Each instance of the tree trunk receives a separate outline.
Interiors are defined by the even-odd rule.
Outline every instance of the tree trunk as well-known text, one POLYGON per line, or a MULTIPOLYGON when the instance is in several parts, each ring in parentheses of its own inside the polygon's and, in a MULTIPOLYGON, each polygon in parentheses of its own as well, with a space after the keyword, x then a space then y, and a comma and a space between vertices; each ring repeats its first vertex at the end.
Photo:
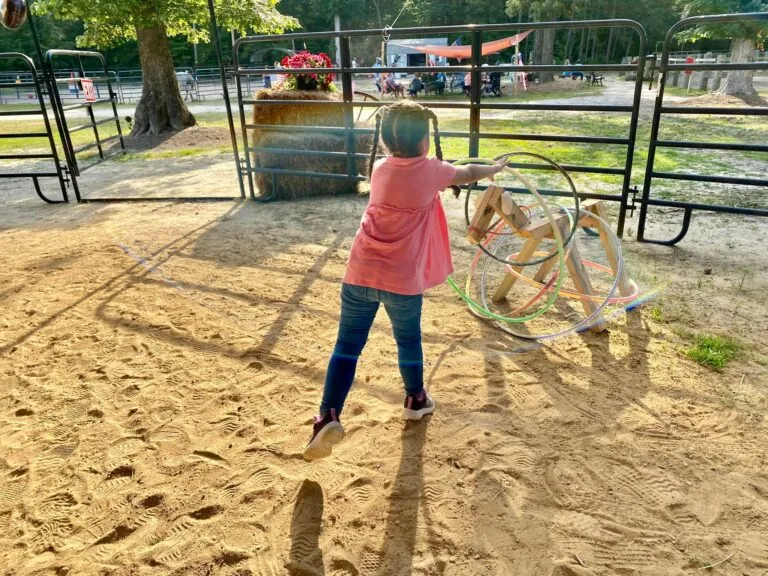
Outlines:
POLYGON ((610 63, 611 59, 611 54, 614 41, 615 29, 611 28, 609 32, 608 40, 606 45, 605 60, 606 63, 610 63))
POLYGON ((538 30, 534 32, 534 44, 530 62, 535 65, 538 65, 542 63, 542 31, 538 30))
POLYGON ((167 130, 179 131, 196 124, 196 120, 182 100, 169 48, 169 41, 165 29, 161 24, 150 27, 136 29, 140 61, 143 75, 143 84, 142 95, 135 112, 132 136, 148 133, 155 135, 167 130))
MULTIPOLYGON (((340 55, 341 47, 341 41, 340 36, 336 36, 335 39, 336 56, 335 61, 337 67, 341 67, 341 53, 340 55)), ((340 15, 336 14, 334 17, 334 31, 338 32, 341 31, 341 24, 340 15)))
POLYGON ((573 44, 574 34, 574 29, 569 29, 567 33, 567 37, 563 61, 564 63, 566 60, 570 61, 572 48, 573 44))
MULTIPOLYGON (((554 60, 555 29, 547 29, 542 31, 543 33, 542 46, 542 65, 553 65, 554 60)), ((546 72, 542 72, 540 76, 540 82, 545 83, 554 81, 554 72, 550 71, 546 72)))
POLYGON ((379 28, 383 29, 384 27, 380 6, 378 0, 373 0, 373 2, 377 15, 377 20, 379 27, 379 28))
MULTIPOLYGON (((610 30, 606 48, 605 59, 606 63, 610 63, 611 59, 612 47, 615 40, 615 28, 611 28, 610 30)), ((617 2, 618 1, 614 0, 611 15, 611 19, 615 19, 617 10, 617 2)))
MULTIPOLYGON (((756 94, 753 84, 753 77, 754 71, 750 70, 737 70, 728 72, 725 83, 720 90, 721 94, 732 95, 751 96, 756 94)), ((747 38, 733 38, 731 44, 731 63, 753 62, 754 58, 755 43, 753 39, 747 38)))

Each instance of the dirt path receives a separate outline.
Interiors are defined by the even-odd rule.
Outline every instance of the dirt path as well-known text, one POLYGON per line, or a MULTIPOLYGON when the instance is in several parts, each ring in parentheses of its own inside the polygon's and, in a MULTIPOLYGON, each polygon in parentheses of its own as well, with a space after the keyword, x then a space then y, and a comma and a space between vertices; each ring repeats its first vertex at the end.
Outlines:
MULTIPOLYGON (((439 405, 435 416, 417 426, 404 426, 398 416, 402 399, 395 350, 386 318, 378 318, 344 417, 347 437, 331 460, 309 465, 299 457, 316 407, 337 325, 339 282, 365 199, 343 198, 265 205, 225 202, 45 206, 18 191, 0 195, 0 420, 0 569, 10 574, 169 574, 382 576, 685 575, 727 558, 713 573, 760 576, 768 569, 768 371, 768 275, 762 246, 768 237, 765 219, 696 217, 691 237, 675 249, 626 242, 627 261, 643 289, 663 288, 662 300, 613 320, 606 334, 585 333, 538 347, 511 340, 471 315, 447 286, 430 292, 425 303, 424 336, 428 384, 439 405), (701 367, 681 355, 680 327, 737 335, 747 346, 746 355, 720 374, 701 367)), ((229 157, 143 162, 140 174, 112 164, 87 174, 83 183, 111 194, 237 194, 229 157)), ((473 253, 464 239, 460 203, 445 195, 459 278, 473 253)), ((583 254, 599 259, 594 240, 582 239, 583 254)), ((671 224, 653 223, 653 234, 668 234, 671 224)), ((579 313, 568 305, 561 314, 579 313)))

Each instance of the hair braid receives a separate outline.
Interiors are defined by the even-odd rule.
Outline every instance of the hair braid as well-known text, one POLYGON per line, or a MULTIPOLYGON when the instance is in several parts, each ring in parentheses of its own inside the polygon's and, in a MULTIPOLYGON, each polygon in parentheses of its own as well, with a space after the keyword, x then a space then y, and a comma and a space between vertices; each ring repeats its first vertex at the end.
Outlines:
POLYGON ((376 115, 376 121, 372 149, 368 169, 368 176, 370 181, 376 160, 379 144, 380 135, 381 129, 382 117, 382 111, 378 111, 376 115))
MULTIPOLYGON (((438 121, 437 115, 432 110, 428 110, 427 113, 428 117, 432 120, 434 135, 435 151, 436 159, 443 160, 443 154, 441 146, 441 140, 439 132, 438 121)), ((461 193, 461 188, 453 184, 451 188, 456 198, 458 198, 461 193)))

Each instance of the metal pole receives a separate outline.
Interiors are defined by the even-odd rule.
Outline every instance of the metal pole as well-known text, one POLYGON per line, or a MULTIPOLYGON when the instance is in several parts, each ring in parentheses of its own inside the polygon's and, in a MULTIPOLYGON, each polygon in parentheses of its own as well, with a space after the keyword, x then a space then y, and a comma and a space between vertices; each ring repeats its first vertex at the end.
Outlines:
MULTIPOLYGON (((92 104, 88 103, 86 107, 88 116, 90 120, 96 141, 98 151, 101 161, 105 158, 98 130, 98 128, 92 104)), ((77 60, 80 76, 81 79, 86 77, 84 67, 82 62, 82 58, 78 56, 77 60)))
MULTIPOLYGON (((346 103, 351 103, 354 97, 352 83, 351 63, 350 44, 349 37, 344 37, 339 38, 340 46, 340 57, 342 70, 342 78, 343 100, 346 103)), ((350 178, 357 176, 356 145, 356 136, 352 130, 354 127, 354 113, 351 106, 345 104, 344 109, 344 122, 346 130, 347 152, 347 171, 350 178)))
MULTIPOLYGON (((241 198, 245 199, 245 191, 242 174, 236 134, 229 96, 226 75, 222 53, 219 31, 217 25, 214 6, 214 0, 208 0, 208 5, 211 21, 211 29, 220 72, 225 106, 227 114, 235 161, 241 198)), ((234 59, 234 46, 233 48, 233 61, 234 59)))
POLYGON ((637 241, 644 241, 646 223, 648 207, 647 201, 649 198, 651 185, 653 178, 652 173, 653 173, 661 116, 661 109, 663 102, 667 74, 666 69, 669 59, 669 50, 671 42, 671 36, 668 32, 667 38, 664 43, 662 53, 657 92, 652 121, 650 140, 643 186, 642 201, 640 208, 637 236, 637 241))
POLYGON ((628 205, 630 190, 638 123, 643 86, 644 74, 646 62, 646 47, 647 39, 644 32, 638 31, 640 46, 640 52, 635 82, 630 127, 625 164, 625 172, 622 187, 622 197, 617 226, 617 234, 619 238, 623 237, 626 215, 628 205))
POLYGON ((32 13, 32 8, 33 0, 28 0, 27 5, 27 10, 28 16, 27 20, 29 24, 31 33, 35 46, 39 61, 40 69, 44 71, 44 65, 45 63, 44 56, 37 32, 32 13))
POLYGON ((471 80, 470 95, 470 125, 469 148, 469 157, 474 158, 479 156, 480 109, 482 89, 481 64, 482 44, 481 31, 477 30, 472 30, 472 46, 471 59, 472 69, 470 73, 471 80))

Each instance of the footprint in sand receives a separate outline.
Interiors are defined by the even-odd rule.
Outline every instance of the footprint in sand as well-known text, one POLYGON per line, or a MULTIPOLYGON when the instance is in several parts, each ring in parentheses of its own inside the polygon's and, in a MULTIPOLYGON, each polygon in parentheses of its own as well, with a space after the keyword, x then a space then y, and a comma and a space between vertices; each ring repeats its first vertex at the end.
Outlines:
POLYGON ((741 543, 740 548, 748 565, 764 569, 768 568, 768 542, 764 534, 750 533, 744 535, 741 539, 741 543))
POLYGON ((28 482, 28 468, 20 468, 10 472, 0 485, 0 512, 7 512, 13 509, 21 499, 26 490, 28 482))
POLYGON ((225 509, 221 506, 217 504, 207 506, 180 516, 174 520, 163 536, 163 539, 176 539, 180 538, 187 532, 195 527, 198 523, 208 521, 221 514, 225 509))
POLYGON ((43 517, 50 517, 63 516, 69 514, 71 510, 79 504, 76 498, 71 494, 67 492, 59 492, 46 497, 40 502, 38 512, 43 517))
POLYGON ((324 574, 324 569, 322 553, 319 547, 319 540, 324 506, 322 488, 315 482, 305 480, 302 485, 297 495, 291 522, 291 544, 288 568, 291 573, 324 574))
POLYGON ((110 495, 119 490, 126 485, 133 481, 135 470, 132 466, 119 466, 111 471, 101 483, 94 487, 94 494, 98 497, 104 497, 110 495))
POLYGON ((230 465, 227 459, 224 458, 213 452, 202 450, 195 450, 193 453, 194 456, 207 463, 229 469, 230 465))
POLYGON ((144 441, 141 437, 125 437, 114 442, 107 448, 107 455, 110 460, 115 460, 139 453, 147 447, 144 441))
POLYGON ((379 576, 382 560, 381 556, 371 548, 366 546, 363 549, 360 555, 359 566, 359 571, 361 576, 379 576))
POLYGON ((630 496, 638 499, 642 505, 657 508, 663 508, 682 499, 678 485, 660 472, 649 468, 642 470, 637 469, 633 466, 620 464, 615 466, 609 471, 611 483, 630 496))
POLYGON ((364 478, 358 478, 348 485, 344 491, 345 495, 359 508, 362 508, 368 505, 372 500, 374 491, 371 485, 371 481, 364 478))

